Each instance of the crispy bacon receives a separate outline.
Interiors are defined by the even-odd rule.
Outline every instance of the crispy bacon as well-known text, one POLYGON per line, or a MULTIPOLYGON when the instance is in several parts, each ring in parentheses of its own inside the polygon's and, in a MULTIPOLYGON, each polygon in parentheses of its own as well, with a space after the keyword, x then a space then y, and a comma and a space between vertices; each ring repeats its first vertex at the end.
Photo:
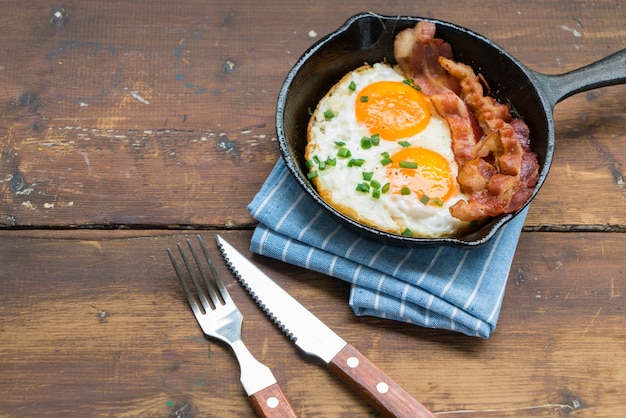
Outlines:
POLYGON ((458 80, 450 76, 447 72, 438 62, 439 57, 453 58, 451 45, 442 40, 434 37, 436 28, 434 24, 427 22, 421 21, 413 28, 405 29, 396 36, 394 43, 394 56, 404 74, 413 79, 416 85, 419 85, 424 93, 430 96, 444 91, 451 90, 456 93, 460 94, 460 86, 458 80))
POLYGON ((523 121, 512 117, 508 106, 485 94, 486 83, 480 75, 476 75, 471 67, 453 60, 451 46, 435 36, 435 24, 421 21, 413 28, 404 30, 397 35, 394 45, 395 56, 402 71, 429 96, 436 109, 447 121, 450 127, 452 139, 452 147, 459 170, 458 181, 463 192, 470 194, 468 201, 459 201, 449 209, 454 217, 466 221, 480 220, 518 210, 531 195, 538 178, 538 164, 536 155, 529 148, 529 129, 523 121))

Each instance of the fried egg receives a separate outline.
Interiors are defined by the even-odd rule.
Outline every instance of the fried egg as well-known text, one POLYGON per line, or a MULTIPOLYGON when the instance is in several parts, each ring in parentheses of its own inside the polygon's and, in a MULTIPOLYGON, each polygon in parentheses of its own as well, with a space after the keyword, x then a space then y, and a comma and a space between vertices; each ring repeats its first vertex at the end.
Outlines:
POLYGON ((468 198, 460 189, 456 180, 458 169, 451 147, 451 136, 448 124, 435 110, 428 96, 421 92, 395 68, 385 63, 366 65, 347 74, 320 100, 310 120, 305 156, 309 178, 322 198, 339 211, 359 222, 383 231, 409 236, 436 237, 456 235, 469 224, 452 217, 448 208, 459 200, 468 198))

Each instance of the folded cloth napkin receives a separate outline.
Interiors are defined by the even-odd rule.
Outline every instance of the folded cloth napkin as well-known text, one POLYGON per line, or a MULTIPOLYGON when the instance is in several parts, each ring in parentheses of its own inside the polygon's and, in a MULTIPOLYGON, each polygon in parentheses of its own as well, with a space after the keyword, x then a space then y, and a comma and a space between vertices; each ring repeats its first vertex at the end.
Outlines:
POLYGON ((254 232, 250 251, 347 281, 351 284, 349 303, 357 316, 372 316, 406 322, 425 327, 458 331, 467 335, 488 338, 495 328, 499 314, 511 263, 526 215, 527 209, 508 223, 484 245, 477 248, 463 249, 446 246, 418 248, 402 248, 384 245, 357 235, 322 210, 302 189, 281 159, 275 166, 265 183, 248 207, 252 215, 259 223, 254 232))

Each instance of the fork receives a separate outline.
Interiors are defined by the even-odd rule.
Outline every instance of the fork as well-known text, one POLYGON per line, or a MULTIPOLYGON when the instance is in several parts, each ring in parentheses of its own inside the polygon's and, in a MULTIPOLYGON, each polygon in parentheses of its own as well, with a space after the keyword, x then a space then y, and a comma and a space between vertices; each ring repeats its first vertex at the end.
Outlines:
POLYGON ((176 244, 187 273, 184 274, 171 250, 167 247, 167 252, 194 314, 203 331, 207 335, 222 341, 229 345, 233 351, 240 365, 240 381, 256 414, 261 417, 296 417, 294 410, 280 386, 269 368, 258 361, 250 352, 241 339, 241 331, 243 316, 231 298, 218 273, 199 234, 197 238, 205 263, 209 267, 211 279, 207 274, 206 269, 190 239, 186 240, 190 256, 186 252, 181 244, 176 244), (189 280, 193 285, 193 291, 188 284, 189 280), (198 280, 197 272, 201 276, 202 282, 198 280))

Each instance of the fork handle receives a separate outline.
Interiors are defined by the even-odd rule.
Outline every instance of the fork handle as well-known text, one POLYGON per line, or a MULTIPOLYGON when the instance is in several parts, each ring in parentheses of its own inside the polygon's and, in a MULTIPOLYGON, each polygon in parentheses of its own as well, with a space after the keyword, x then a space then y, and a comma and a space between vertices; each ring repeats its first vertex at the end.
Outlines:
POLYGON ((275 383, 249 396, 249 400, 254 410, 259 417, 280 418, 286 418, 297 417, 296 414, 279 384, 275 383))

